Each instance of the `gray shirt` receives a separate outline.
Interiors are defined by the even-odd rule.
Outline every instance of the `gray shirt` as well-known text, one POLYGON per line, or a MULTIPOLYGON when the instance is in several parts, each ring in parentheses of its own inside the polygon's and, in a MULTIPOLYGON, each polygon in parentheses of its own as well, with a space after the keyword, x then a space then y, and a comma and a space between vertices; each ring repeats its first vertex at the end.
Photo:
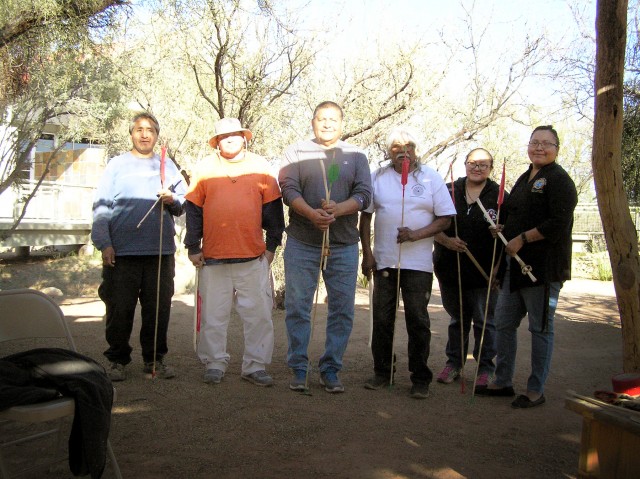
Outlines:
MULTIPOLYGON (((314 209, 321 208, 321 203, 326 196, 321 164, 324 163, 325 171, 329 174, 332 162, 339 166, 337 178, 331 185, 327 179, 330 190, 330 199, 338 203, 354 198, 360 205, 360 210, 367 208, 371 200, 372 193, 370 170, 367 158, 364 152, 353 145, 339 140, 331 149, 324 148, 312 140, 307 140, 292 145, 285 151, 279 174, 279 182, 284 203, 288 206, 296 199, 301 197, 314 209)), ((307 219, 289 208, 289 223, 286 229, 287 234, 306 244, 321 247, 323 233, 307 219)), ((330 244, 337 245, 348 245, 357 243, 359 239, 358 224, 358 213, 337 217, 329 228, 330 244)))

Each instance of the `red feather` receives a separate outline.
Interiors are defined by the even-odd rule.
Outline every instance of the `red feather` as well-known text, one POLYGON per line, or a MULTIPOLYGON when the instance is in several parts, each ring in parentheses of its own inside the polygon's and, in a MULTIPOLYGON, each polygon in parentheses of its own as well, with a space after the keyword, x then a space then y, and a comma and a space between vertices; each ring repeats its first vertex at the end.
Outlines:
POLYGON ((402 170, 401 183, 403 187, 407 184, 408 180, 408 175, 410 166, 410 162, 409 158, 405 156, 405 157, 402 163, 402 170))
POLYGON ((497 202, 499 208, 502 204, 504 199, 505 179, 505 164, 503 161, 503 164, 502 175, 500 184, 498 197, 497 202))
POLYGON ((160 168, 160 175, 161 183, 162 187, 164 187, 165 181, 165 163, 166 153, 167 149, 165 145, 161 147, 160 168))

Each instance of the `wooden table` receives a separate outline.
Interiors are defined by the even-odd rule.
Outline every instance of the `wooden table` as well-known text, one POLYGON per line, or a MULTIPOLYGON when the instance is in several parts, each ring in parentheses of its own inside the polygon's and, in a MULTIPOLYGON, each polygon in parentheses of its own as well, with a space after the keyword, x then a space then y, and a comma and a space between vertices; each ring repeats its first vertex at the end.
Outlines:
POLYGON ((640 478, 640 413, 621 406, 614 406, 598 400, 570 392, 565 403, 565 407, 570 410, 582 415, 583 419, 578 477, 584 479, 588 478, 613 479, 635 479, 640 478))

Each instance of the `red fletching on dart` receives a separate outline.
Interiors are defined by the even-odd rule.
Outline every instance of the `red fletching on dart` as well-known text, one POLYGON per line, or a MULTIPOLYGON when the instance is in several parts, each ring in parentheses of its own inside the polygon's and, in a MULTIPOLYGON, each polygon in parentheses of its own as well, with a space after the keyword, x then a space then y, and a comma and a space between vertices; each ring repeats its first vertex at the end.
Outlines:
POLYGON ((202 298, 198 290, 197 293, 197 298, 196 305, 197 317, 196 330, 199 335, 201 328, 201 324, 202 302, 202 298))
POLYGON ((165 163, 167 147, 163 145, 161 148, 160 167, 160 175, 161 183, 162 187, 164 187, 165 181, 165 163))
POLYGON ((408 176, 410 167, 410 162, 409 157, 405 156, 402 163, 402 170, 401 183, 403 187, 407 184, 408 180, 408 176))
POLYGON ((403 197, 404 195, 404 188, 408 181, 408 175, 410 167, 410 158, 407 153, 407 149, 406 144, 403 148, 403 156, 402 167, 401 180, 401 184, 403 188, 403 197))
POLYGON ((503 162, 502 176, 501 178, 498 197, 497 202, 499 208, 502 204, 504 199, 505 181, 505 163, 503 162))

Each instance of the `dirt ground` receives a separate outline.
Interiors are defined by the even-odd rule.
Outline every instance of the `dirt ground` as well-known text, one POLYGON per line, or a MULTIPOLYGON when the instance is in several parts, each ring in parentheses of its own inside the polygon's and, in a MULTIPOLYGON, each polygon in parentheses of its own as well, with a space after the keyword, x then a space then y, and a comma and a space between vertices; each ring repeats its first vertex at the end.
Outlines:
MULTIPOLYGON (((214 386, 202 383, 203 370, 192 349, 192 295, 174 296, 168 360, 180 374, 173 380, 152 380, 143 374, 136 329, 133 336, 134 360, 127 370, 130 378, 117 385, 117 400, 113 411, 111 440, 124 477, 141 479, 172 478, 334 478, 338 479, 467 478, 571 478, 577 476, 582 417, 564 408, 567 389, 589 396, 597 389, 611 389, 611 376, 621 371, 621 332, 612 284, 585 280, 569 281, 562 291, 555 323, 556 339, 551 373, 546 388, 547 404, 530 410, 512 410, 509 398, 471 397, 471 386, 476 365, 472 358, 465 367, 466 387, 463 394, 459 381, 451 385, 432 383, 427 401, 408 398, 409 384, 404 327, 397 327, 398 371, 394 388, 377 391, 364 390, 363 384, 372 372, 371 352, 367 345, 369 330, 368 297, 365 289, 358 290, 355 323, 341 375, 347 391, 343 394, 328 394, 319 386, 317 371, 312 372, 311 396, 288 390, 290 373, 285 364, 287 344, 283 311, 274 311, 276 346, 270 371, 277 383, 272 388, 260 388, 240 379, 242 347, 240 320, 233 318, 229 333, 230 367, 222 383, 214 386)), ((60 304, 68 319, 79 351, 106 364, 101 352, 105 349, 102 303, 95 296, 63 297, 60 304)), ((436 282, 430 306, 432 333, 430 366, 436 375, 444 365, 448 318, 442 307, 436 282)), ((522 324, 515 382, 516 392, 523 392, 529 369, 530 335, 522 324)), ((318 322, 309 352, 316 364, 323 348, 326 305, 318 306, 318 322)), ((71 477, 64 464, 45 477, 71 477)), ((0 288, 7 289, 10 275, 5 268, 0 288)), ((113 477, 109 464, 103 477, 113 477)))

